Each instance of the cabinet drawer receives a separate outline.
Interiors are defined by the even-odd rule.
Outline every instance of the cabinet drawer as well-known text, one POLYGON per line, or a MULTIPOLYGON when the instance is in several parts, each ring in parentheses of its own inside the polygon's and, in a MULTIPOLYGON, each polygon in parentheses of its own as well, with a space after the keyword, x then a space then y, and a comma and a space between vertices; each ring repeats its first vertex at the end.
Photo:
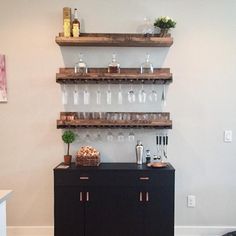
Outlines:
POLYGON ((82 186, 114 186, 144 186, 153 185, 157 186, 170 185, 174 185, 174 172, 168 171, 164 171, 160 172, 156 171, 128 171, 124 170, 120 171, 94 171, 72 171, 71 172, 65 171, 61 171, 55 172, 55 185, 59 185, 82 186))

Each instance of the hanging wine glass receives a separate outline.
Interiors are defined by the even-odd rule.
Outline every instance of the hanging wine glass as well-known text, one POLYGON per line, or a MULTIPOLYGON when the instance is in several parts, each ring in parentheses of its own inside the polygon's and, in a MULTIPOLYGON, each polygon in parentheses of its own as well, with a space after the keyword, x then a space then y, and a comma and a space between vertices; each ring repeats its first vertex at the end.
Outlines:
POLYGON ((121 130, 118 134, 118 138, 117 136, 118 140, 118 142, 123 142, 124 140, 124 135, 122 131, 121 130))
POLYGON ((129 103, 134 103, 135 101, 135 93, 133 89, 133 85, 131 80, 130 90, 128 92, 128 99, 129 103))
POLYGON ((121 84, 119 84, 118 98, 118 104, 121 105, 122 105, 123 101, 122 91, 121 86, 121 84))
POLYGON ((157 92, 154 87, 154 84, 152 84, 151 93, 149 94, 149 98, 150 102, 157 102, 158 100, 158 96, 157 92))
POLYGON ((98 88, 96 92, 96 103, 97 105, 101 105, 101 94, 100 85, 98 85, 98 88))
POLYGON ((110 142, 114 141, 113 140, 113 135, 110 129, 107 134, 107 140, 110 142))
POLYGON ((79 101, 79 96, 78 85, 76 85, 74 86, 73 97, 74 105, 78 105, 79 101))
POLYGON ((88 89, 87 85, 87 83, 83 92, 84 98, 84 104, 87 105, 90 103, 90 93, 88 89))
POLYGON ((84 74, 88 73, 87 72, 87 66, 83 59, 83 54, 80 53, 79 56, 79 60, 75 65, 74 69, 75 73, 84 74))
POLYGON ((140 104, 141 103, 145 103, 146 101, 146 93, 144 89, 144 85, 142 80, 142 84, 141 91, 140 89, 138 96, 140 104))
POLYGON ((108 88, 106 92, 106 100, 108 105, 111 105, 112 101, 112 96, 110 84, 109 82, 108 87, 108 88))
POLYGON ((68 103, 68 93, 67 88, 65 84, 63 84, 61 88, 62 90, 62 104, 65 105, 68 103))
POLYGON ((134 130, 131 130, 128 135, 128 141, 133 142, 135 139, 135 135, 133 131, 134 130))
POLYGON ((166 93, 165 84, 163 84, 162 93, 161 99, 163 106, 166 106, 166 93))

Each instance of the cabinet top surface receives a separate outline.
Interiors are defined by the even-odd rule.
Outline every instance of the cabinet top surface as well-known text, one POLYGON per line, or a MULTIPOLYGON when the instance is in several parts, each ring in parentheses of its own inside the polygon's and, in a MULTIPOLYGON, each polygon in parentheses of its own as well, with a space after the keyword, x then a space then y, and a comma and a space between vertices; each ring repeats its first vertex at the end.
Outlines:
POLYGON ((147 167, 146 164, 140 165, 135 164, 137 163, 102 163, 98 166, 96 167, 76 166, 75 163, 73 163, 67 168, 61 168, 61 166, 64 166, 63 163, 60 164, 54 168, 54 171, 77 171, 84 170, 88 171, 107 170, 115 170, 113 171, 119 170, 123 170, 142 171, 176 171, 170 163, 168 163, 167 167, 161 168, 159 168, 147 167))

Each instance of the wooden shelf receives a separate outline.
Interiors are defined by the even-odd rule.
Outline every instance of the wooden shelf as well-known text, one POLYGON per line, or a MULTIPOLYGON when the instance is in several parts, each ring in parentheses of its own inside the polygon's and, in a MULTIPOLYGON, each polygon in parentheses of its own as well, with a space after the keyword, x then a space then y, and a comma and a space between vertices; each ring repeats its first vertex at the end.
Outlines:
POLYGON ((114 33, 110 34, 98 33, 82 33, 81 32, 80 37, 76 38, 70 37, 64 37, 62 32, 58 35, 55 40, 58 45, 63 46, 105 46, 128 47, 170 47, 173 43, 173 38, 171 37, 159 37, 159 35, 149 36, 151 37, 146 37, 142 34, 126 34, 114 33))
POLYGON ((132 113, 120 112, 113 112, 99 113, 95 112, 93 113, 87 112, 79 114, 75 112, 61 112, 60 119, 61 120, 57 120, 57 128, 60 129, 86 128, 141 128, 164 129, 172 129, 172 122, 169 118, 169 113, 138 113, 130 112, 132 113), (82 119, 81 117, 82 114, 82 119))
POLYGON ((112 84, 119 83, 119 84, 126 83, 132 83, 139 84, 143 83, 148 84, 154 83, 163 84, 172 82, 172 75, 169 68, 162 68, 154 69, 154 74, 140 74, 140 68, 121 68, 120 74, 116 73, 116 74, 107 73, 107 68, 89 68, 88 73, 84 74, 74 73, 74 68, 60 68, 58 73, 56 75, 56 82, 59 83, 114 83, 112 84))

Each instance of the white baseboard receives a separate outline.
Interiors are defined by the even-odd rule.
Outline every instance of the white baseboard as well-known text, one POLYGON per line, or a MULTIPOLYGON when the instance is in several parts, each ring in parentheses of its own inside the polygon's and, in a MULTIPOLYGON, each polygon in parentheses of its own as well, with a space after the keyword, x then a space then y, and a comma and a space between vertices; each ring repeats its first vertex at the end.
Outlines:
POLYGON ((175 226, 175 236, 221 236, 229 232, 236 231, 236 226, 175 226))
MULTIPOLYGON (((221 236, 227 232, 236 231, 236 226, 175 226, 175 236, 221 236)), ((7 236, 53 236, 54 232, 54 230, 53 226, 10 226, 8 227, 7 228, 7 236)))

